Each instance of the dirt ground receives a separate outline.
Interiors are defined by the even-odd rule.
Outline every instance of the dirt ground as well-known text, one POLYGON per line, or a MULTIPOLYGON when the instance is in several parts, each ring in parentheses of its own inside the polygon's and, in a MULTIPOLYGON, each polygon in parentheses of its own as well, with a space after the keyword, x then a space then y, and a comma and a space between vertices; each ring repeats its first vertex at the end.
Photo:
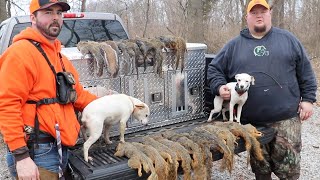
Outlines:
POLYGON ((317 95, 317 102, 316 102, 319 107, 320 105, 320 89, 319 84, 320 86, 320 56, 319 58, 315 58, 311 60, 313 68, 315 72, 317 79, 318 86, 317 95))

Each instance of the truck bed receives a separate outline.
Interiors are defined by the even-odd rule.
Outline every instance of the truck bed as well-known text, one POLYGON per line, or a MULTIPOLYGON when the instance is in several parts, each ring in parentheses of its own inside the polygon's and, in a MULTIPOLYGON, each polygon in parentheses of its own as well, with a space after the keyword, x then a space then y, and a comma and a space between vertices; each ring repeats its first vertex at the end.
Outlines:
MULTIPOLYGON (((107 146, 103 143, 94 146, 89 150, 89 154, 93 159, 94 164, 91 164, 84 161, 83 156, 83 152, 81 149, 81 142, 79 142, 79 147, 71 151, 71 155, 69 160, 73 171, 74 179, 109 179, 118 180, 123 179, 127 180, 142 179, 146 179, 149 175, 144 173, 142 177, 138 177, 136 169, 132 169, 127 165, 128 159, 125 157, 118 157, 114 156, 116 146, 119 141, 116 136, 113 140, 113 144, 107 146)), ((180 133, 187 132, 192 129, 196 126, 208 124, 207 123, 205 118, 179 124, 179 126, 175 125, 172 125, 154 129, 143 132, 140 132, 136 134, 129 134, 125 136, 127 142, 134 141, 139 142, 141 138, 147 135, 158 133, 167 130, 173 130, 180 133)), ((271 141, 274 136, 275 132, 273 128, 260 127, 256 128, 264 134, 259 140, 260 144, 265 144, 271 141)), ((235 153, 239 153, 245 151, 244 142, 242 138, 238 140, 238 145, 235 146, 235 153)), ((212 150, 213 160, 216 161, 222 158, 223 154, 217 151, 212 150)))

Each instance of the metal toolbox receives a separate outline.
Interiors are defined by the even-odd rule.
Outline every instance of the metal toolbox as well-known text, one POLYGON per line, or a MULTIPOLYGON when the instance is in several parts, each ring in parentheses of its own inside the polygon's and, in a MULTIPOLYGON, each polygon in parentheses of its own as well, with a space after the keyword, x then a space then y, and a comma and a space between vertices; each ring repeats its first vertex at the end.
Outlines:
MULTIPOLYGON (((187 53, 185 54, 184 69, 181 73, 180 67, 176 70, 173 69, 175 61, 175 55, 171 52, 164 52, 163 71, 163 75, 160 76, 154 72, 153 66, 149 64, 146 68, 142 67, 138 67, 138 75, 133 64, 129 66, 133 69, 130 74, 121 73, 116 78, 112 78, 105 70, 101 77, 97 77, 93 72, 92 66, 93 60, 91 56, 87 55, 84 58, 77 48, 64 48, 62 52, 69 58, 79 73, 80 81, 85 88, 90 87, 102 87, 109 89, 135 97, 146 103, 150 109, 149 126, 143 126, 132 118, 128 122, 126 134, 155 128, 204 117, 203 109, 204 105, 203 89, 204 85, 204 75, 206 44, 187 43, 187 53)), ((111 137, 119 135, 117 126, 112 128, 110 133, 111 137)))

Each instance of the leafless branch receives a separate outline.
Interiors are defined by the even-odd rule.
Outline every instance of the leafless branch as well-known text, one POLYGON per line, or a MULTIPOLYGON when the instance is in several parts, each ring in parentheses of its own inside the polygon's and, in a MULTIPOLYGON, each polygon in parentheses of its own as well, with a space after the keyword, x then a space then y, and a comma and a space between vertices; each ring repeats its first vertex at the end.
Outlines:
POLYGON ((150 4, 150 0, 147 0, 147 6, 146 15, 146 19, 143 33, 143 37, 147 36, 146 35, 147 28, 149 20, 149 16, 150 4))

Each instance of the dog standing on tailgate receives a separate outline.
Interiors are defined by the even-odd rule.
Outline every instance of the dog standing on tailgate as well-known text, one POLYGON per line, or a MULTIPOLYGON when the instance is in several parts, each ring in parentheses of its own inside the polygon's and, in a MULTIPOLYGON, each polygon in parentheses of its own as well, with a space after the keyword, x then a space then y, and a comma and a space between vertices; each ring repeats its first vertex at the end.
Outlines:
MULTIPOLYGON (((233 111, 235 104, 238 104, 237 111, 236 121, 240 124, 240 121, 242 108, 246 101, 248 97, 248 91, 251 84, 254 85, 254 81, 255 81, 254 77, 249 75, 250 74, 242 73, 240 74, 235 75, 235 78, 237 82, 231 82, 226 84, 230 91, 231 95, 229 105, 229 121, 232 122, 234 118, 233 111)), ((215 96, 214 101, 214 108, 210 113, 208 120, 209 123, 213 120, 212 117, 214 113, 218 113, 222 110, 223 115, 223 119, 226 120, 226 116, 225 115, 226 109, 222 109, 224 102, 223 98, 219 96, 215 96)))
POLYGON ((145 125, 148 123, 148 117, 150 113, 149 107, 138 99, 124 94, 114 94, 99 98, 93 101, 86 106, 83 111, 81 120, 89 132, 89 137, 84 144, 83 148, 85 161, 92 160, 92 158, 88 157, 88 151, 91 145, 97 141, 100 137, 102 133, 104 127, 105 128, 104 137, 106 144, 111 144, 112 142, 109 138, 109 133, 111 126, 115 124, 120 123, 119 129, 120 135, 120 141, 124 143, 124 135, 127 122, 131 115, 140 122, 145 125))

